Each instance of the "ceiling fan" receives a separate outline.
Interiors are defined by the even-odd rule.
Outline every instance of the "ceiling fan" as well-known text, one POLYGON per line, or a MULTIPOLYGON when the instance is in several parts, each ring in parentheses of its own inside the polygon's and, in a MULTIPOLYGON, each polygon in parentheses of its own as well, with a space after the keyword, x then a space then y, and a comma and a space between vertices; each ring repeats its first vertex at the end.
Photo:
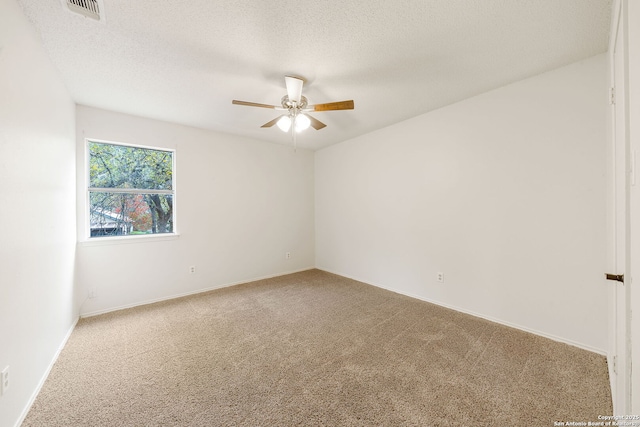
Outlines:
POLYGON ((283 96, 281 100, 281 106, 277 106, 244 101, 233 100, 231 104, 273 109, 279 111, 284 111, 285 113, 261 126, 263 128, 269 128, 276 124, 284 132, 292 131, 292 136, 295 142, 295 133, 306 129, 310 126, 317 130, 323 129, 326 125, 308 114, 310 112, 318 112, 336 110, 347 110, 354 109, 354 101, 350 100, 312 105, 308 105, 307 98, 301 95, 304 82, 302 78, 290 76, 285 76, 285 82, 287 90, 287 95, 283 96))

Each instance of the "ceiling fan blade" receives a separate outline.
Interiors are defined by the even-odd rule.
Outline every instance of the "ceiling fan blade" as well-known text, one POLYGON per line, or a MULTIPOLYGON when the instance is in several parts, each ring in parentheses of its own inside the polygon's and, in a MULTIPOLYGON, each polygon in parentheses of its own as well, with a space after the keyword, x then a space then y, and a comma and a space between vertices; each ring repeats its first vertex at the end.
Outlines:
POLYGON ((271 105, 263 104, 251 102, 235 100, 234 101, 233 99, 232 104, 239 105, 257 107, 272 109, 276 109, 278 107, 271 105))
POLYGON ((305 115, 310 119, 310 124, 314 129, 319 130, 327 126, 325 124, 311 116, 307 114, 305 115))
POLYGON ((287 89, 287 93, 289 101, 299 103, 301 99, 302 88, 304 83, 302 79, 296 77, 290 76, 285 76, 285 81, 287 89))
POLYGON ((354 100, 349 100, 345 101, 334 102, 321 104, 312 105, 307 107, 313 111, 320 111, 343 110, 349 110, 354 109, 354 100))
POLYGON ((281 115, 270 121, 261 126, 261 128, 266 128, 271 127, 277 123, 280 119, 280 118, 284 116, 281 115))

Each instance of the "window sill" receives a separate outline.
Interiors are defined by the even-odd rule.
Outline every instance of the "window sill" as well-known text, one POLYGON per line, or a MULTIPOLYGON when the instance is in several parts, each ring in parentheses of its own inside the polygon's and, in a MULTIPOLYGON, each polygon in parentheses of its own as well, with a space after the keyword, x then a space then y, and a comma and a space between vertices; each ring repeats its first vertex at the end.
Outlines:
POLYGON ((162 241, 166 241, 177 240, 181 236, 177 233, 167 233, 167 234, 133 236, 104 237, 96 238, 78 241, 78 246, 94 246, 113 245, 157 242, 162 241))

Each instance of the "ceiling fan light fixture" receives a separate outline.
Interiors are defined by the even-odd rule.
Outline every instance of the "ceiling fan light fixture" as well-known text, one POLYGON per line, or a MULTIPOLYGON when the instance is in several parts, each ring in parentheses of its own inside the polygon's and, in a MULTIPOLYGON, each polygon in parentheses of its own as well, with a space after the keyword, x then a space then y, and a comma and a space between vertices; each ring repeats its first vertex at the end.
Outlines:
POLYGON ((307 115, 302 114, 298 114, 300 115, 296 116, 295 125, 296 131, 299 132, 306 130, 310 125, 310 120, 307 115))
POLYGON ((277 126, 284 132, 288 132, 291 126, 291 121, 290 117, 286 116, 282 116, 277 122, 277 126))
POLYGON ((285 76, 285 82, 288 93, 281 98, 281 106, 236 100, 232 100, 232 104, 271 109, 285 112, 284 114, 269 121, 261 126, 261 128, 269 128, 277 124, 278 128, 286 133, 292 130, 292 136, 295 145, 295 134, 303 131, 312 126, 316 130, 320 130, 326 127, 326 125, 311 115, 304 114, 307 112, 319 112, 337 110, 354 110, 354 104, 353 100, 317 104, 309 106, 307 98, 301 94, 304 84, 304 80, 300 78, 291 76, 285 76))

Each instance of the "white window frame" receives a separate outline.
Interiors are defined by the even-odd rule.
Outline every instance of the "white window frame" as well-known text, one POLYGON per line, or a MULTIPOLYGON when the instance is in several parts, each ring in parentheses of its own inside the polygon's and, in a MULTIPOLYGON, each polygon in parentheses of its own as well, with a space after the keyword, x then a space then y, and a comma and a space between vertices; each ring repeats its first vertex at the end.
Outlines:
POLYGON ((84 231, 83 239, 79 242, 84 245, 103 244, 114 244, 166 240, 172 240, 178 237, 177 203, 176 150, 177 149, 140 144, 135 144, 111 141, 94 138, 85 138, 84 143, 85 158, 84 165, 84 221, 84 231), (90 187, 90 151, 89 146, 90 142, 97 143, 115 145, 144 149, 163 151, 172 153, 172 190, 152 190, 109 188, 96 188, 90 187), (172 195, 172 217, 173 231, 169 233, 163 233, 139 235, 128 235, 91 237, 90 193, 93 191, 104 191, 112 193, 141 194, 146 194, 151 192, 154 194, 168 194, 172 195))

